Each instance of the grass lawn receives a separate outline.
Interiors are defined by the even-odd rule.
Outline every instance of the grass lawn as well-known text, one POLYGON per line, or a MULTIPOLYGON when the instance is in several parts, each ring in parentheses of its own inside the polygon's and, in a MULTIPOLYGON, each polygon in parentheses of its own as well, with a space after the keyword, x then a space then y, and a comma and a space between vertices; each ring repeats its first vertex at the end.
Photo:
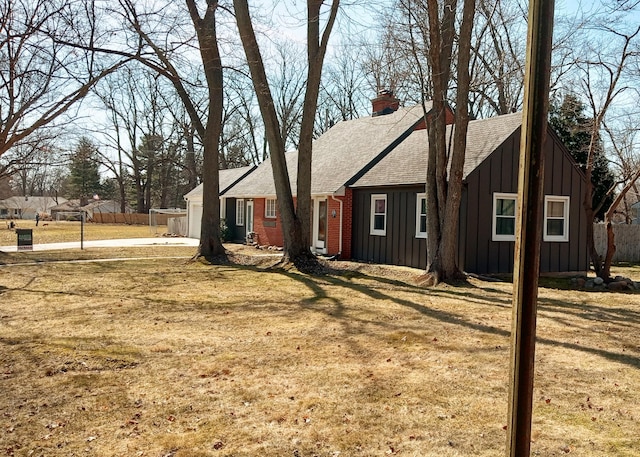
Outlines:
MULTIPOLYGON (((45 222, 41 221, 36 228, 34 220, 16 220, 17 228, 33 229, 33 244, 60 242, 80 241, 81 233, 81 223, 76 221, 51 221, 45 222)), ((138 238, 153 237, 157 235, 146 225, 104 224, 85 223, 84 228, 84 240, 116 239, 121 238, 138 238)), ((7 229, 7 221, 3 219, 0 223, 0 246, 16 245, 17 241, 16 233, 12 230, 7 229)), ((160 235, 166 232, 166 226, 159 226, 156 233, 160 235)))
MULTIPOLYGON (((240 265, 211 266, 202 262, 157 258, 101 262, 71 262, 0 266, 0 433, 0 454, 20 456, 300 456, 503 456, 506 439, 511 284, 470 280, 469 285, 423 289, 411 285, 416 270, 337 263, 342 269, 321 277, 240 265)), ((637 456, 640 452, 640 294, 587 292, 544 288, 540 290, 532 455, 637 456)), ((174 254, 175 248, 157 247, 123 256, 174 254)), ((640 269, 632 267, 618 273, 639 279, 640 269)), ((81 255, 103 255, 98 249, 81 255)), ((18 254, 3 254, 3 260, 18 254)))

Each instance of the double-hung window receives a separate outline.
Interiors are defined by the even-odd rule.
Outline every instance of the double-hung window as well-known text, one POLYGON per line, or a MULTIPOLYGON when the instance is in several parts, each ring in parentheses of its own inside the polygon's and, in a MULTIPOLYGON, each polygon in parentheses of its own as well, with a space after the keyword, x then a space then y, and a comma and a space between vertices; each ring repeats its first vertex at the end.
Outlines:
POLYGON ((265 206, 265 218, 276 218, 276 199, 266 199, 265 206))
POLYGON ((427 238, 427 228, 426 205, 426 194, 422 193, 417 193, 416 218, 416 238, 427 238))
POLYGON ((549 242, 565 242, 569 240, 569 208, 570 198, 567 196, 545 196, 544 217, 544 232, 543 240, 549 242))
POLYGON ((517 208, 517 194, 498 193, 494 193, 493 206, 492 241, 515 241, 516 210, 517 208))
POLYGON ((371 209, 370 230, 370 234, 373 235, 386 236, 387 203, 387 198, 386 194, 373 194, 371 197, 371 209))
POLYGON ((239 226, 243 226, 244 224, 244 216, 245 210, 244 212, 245 207, 243 199, 239 199, 237 200, 236 201, 236 225, 239 226))

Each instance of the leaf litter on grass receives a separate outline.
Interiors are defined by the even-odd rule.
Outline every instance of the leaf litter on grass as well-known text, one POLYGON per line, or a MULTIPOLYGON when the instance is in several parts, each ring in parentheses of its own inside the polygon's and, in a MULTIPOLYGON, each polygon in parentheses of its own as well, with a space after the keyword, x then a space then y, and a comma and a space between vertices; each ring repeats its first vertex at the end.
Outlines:
MULTIPOLYGON (((15 455, 156 455, 193 456, 220 455, 330 456, 407 455, 435 456, 502 455, 505 441, 510 319, 510 285, 472 280, 465 286, 425 289, 411 285, 413 270, 338 262, 326 276, 313 277, 295 272, 229 264, 216 266, 162 259, 101 264, 46 264, 3 269, 0 321, 0 389, 11 394, 0 397, 0 448, 15 455)), ((638 450, 639 370, 638 362, 639 296, 632 294, 597 294, 541 288, 538 331, 532 455, 627 456, 638 450)))

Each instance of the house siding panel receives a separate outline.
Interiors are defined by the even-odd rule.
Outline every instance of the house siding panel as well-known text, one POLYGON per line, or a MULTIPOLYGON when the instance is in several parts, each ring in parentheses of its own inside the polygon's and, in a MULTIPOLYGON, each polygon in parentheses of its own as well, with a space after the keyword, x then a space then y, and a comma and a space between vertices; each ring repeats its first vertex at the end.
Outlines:
MULTIPOLYGON (((461 266, 465 271, 477 273, 512 273, 515 242, 492 242, 493 195, 495 192, 516 193, 520 139, 519 129, 467 177, 466 195, 468 203, 460 219, 468 218, 466 233, 469 241, 460 248, 465 250, 459 257, 465 260, 461 266)), ((581 197, 584 190, 584 179, 555 135, 551 132, 545 146, 545 172, 544 195, 571 195, 569 223, 569 242, 542 242, 540 254, 540 269, 542 273, 576 271, 587 271, 585 219, 581 206, 581 197)))
POLYGON ((424 268, 426 264, 426 239, 415 237, 416 209, 417 194, 424 192, 424 188, 412 186, 411 187, 376 189, 358 189, 353 192, 354 213, 353 224, 353 243, 352 258, 362 261, 400 265, 405 265, 418 268, 424 268), (381 236, 370 235, 370 216, 371 194, 383 193, 387 195, 387 215, 386 236, 381 236))
POLYGON ((266 198, 253 198, 254 212, 254 225, 253 230, 256 234, 256 241, 261 245, 274 246, 283 247, 283 237, 279 210, 276 211, 276 218, 265 218, 265 212, 266 198))

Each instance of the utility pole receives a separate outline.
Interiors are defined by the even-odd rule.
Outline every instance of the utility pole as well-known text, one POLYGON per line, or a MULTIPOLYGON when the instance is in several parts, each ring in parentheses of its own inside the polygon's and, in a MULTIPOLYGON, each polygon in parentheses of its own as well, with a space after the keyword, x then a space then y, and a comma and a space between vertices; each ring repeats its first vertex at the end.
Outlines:
POLYGON ((515 248, 513 310, 511 344, 511 358, 507 457, 526 457, 530 455, 536 324, 540 251, 543 216, 544 144, 546 139, 554 7, 554 0, 530 0, 529 6, 524 108, 521 137, 519 166, 517 231, 515 248))

